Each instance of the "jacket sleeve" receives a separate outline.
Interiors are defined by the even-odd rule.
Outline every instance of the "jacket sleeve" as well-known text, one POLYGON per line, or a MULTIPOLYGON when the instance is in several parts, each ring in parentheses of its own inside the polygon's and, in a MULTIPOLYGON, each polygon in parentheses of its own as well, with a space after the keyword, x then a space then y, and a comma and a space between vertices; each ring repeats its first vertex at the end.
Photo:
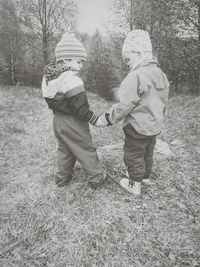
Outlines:
POLYGON ((91 109, 90 109, 88 101, 83 82, 82 81, 79 77, 75 76, 73 76, 68 82, 66 87, 67 89, 65 93, 65 95, 67 100, 70 104, 70 108, 73 114, 77 116, 80 120, 86 121, 94 125, 98 119, 98 115, 97 117, 91 109))
POLYGON ((45 99, 48 104, 49 108, 53 110, 54 114, 56 111, 58 112, 70 115, 74 115, 81 120, 86 121, 94 125, 99 117, 90 109, 88 101, 82 80, 78 77, 74 76, 69 79, 71 80, 66 80, 63 87, 62 92, 56 93, 56 95, 52 98, 45 98, 45 99))
POLYGON ((121 84, 118 92, 119 102, 113 105, 105 114, 107 121, 111 124, 115 124, 126 117, 134 108, 137 104, 140 99, 138 95, 138 78, 136 74, 129 73, 125 79, 123 80, 121 84))
POLYGON ((89 107, 89 105, 87 97, 85 91, 83 91, 74 96, 70 97, 70 105, 71 109, 76 116, 81 120, 87 121, 92 124, 94 125, 96 122, 98 118, 98 116, 94 114, 94 113, 89 107))

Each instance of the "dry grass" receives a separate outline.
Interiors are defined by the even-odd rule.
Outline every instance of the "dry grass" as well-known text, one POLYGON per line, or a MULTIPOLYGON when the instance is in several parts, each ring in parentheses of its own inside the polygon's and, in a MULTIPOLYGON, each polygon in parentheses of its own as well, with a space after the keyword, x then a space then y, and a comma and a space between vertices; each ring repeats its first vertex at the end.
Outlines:
MULTIPOLYGON (((170 100, 169 114, 161 138, 169 142, 171 147, 177 156, 175 160, 165 160, 156 157, 152 185, 142 187, 142 196, 136 197, 128 195, 119 188, 112 181, 108 181, 103 188, 95 192, 90 191, 85 185, 85 180, 81 170, 77 168, 72 182, 69 186, 61 189, 55 187, 53 177, 56 167, 56 141, 53 136, 52 121, 52 114, 41 97, 39 90, 28 88, 5 88, 0 88, 0 113, 1 125, 0 136, 1 140, 0 149, 1 174, 0 185, 1 189, 0 194, 0 266, 31 266, 66 267, 95 266, 119 267, 135 266, 139 267, 200 266, 200 217, 199 207, 200 197, 200 182, 199 178, 200 168, 200 146, 199 142, 200 134, 200 99, 189 96, 176 97, 170 100)), ((121 142, 123 138, 121 125, 104 129, 91 128, 94 141, 98 147, 121 142)), ((106 169, 117 179, 123 176, 124 167, 122 161, 122 151, 113 151, 112 155, 105 151, 103 162, 106 169)), ((100 113, 110 105, 98 98, 94 95, 90 95, 91 105, 100 113)))

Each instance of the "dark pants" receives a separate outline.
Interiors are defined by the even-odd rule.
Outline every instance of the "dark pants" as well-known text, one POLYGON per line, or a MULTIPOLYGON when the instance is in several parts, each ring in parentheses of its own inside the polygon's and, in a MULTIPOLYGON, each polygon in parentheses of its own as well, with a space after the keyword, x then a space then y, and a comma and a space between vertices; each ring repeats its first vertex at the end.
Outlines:
POLYGON ((88 178, 89 184, 97 184, 103 180, 104 178, 103 170, 97 154, 95 146, 93 144, 90 132, 88 123, 79 120, 74 116, 67 115, 65 114, 55 113, 53 122, 55 135, 58 141, 58 171, 57 176, 59 180, 64 181, 70 180, 72 176, 73 170, 76 160, 79 161, 88 178))
POLYGON ((131 124, 129 124, 124 127, 125 138, 124 149, 124 162, 128 169, 128 171, 129 177, 131 181, 141 182, 144 179, 148 179, 150 176, 152 168, 153 162, 153 153, 156 142, 156 136, 146 136, 142 135, 137 132, 136 131, 131 124))

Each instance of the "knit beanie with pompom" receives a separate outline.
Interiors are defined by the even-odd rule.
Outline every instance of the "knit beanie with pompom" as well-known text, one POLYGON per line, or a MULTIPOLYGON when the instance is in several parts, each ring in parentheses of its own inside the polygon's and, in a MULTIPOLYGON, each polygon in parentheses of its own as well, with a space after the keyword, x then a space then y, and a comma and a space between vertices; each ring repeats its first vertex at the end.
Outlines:
POLYGON ((85 61, 87 56, 86 53, 86 51, 84 47, 81 43, 75 36, 74 34, 69 33, 65 33, 60 40, 57 45, 55 51, 56 62, 66 59, 74 59, 81 60, 85 61))
POLYGON ((148 32, 141 30, 131 30, 133 31, 129 32, 124 42, 122 49, 122 57, 125 58, 130 54, 134 52, 138 52, 142 53, 147 52, 152 52, 152 46, 148 32))

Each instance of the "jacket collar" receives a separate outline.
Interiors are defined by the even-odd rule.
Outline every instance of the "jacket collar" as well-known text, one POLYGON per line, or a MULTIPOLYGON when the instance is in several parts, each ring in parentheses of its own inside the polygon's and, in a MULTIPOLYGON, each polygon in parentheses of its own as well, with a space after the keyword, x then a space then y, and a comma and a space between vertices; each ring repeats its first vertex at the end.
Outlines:
POLYGON ((141 67, 151 64, 156 64, 157 66, 158 63, 156 58, 151 58, 153 59, 144 59, 140 61, 137 62, 131 69, 131 71, 133 71, 141 67))

